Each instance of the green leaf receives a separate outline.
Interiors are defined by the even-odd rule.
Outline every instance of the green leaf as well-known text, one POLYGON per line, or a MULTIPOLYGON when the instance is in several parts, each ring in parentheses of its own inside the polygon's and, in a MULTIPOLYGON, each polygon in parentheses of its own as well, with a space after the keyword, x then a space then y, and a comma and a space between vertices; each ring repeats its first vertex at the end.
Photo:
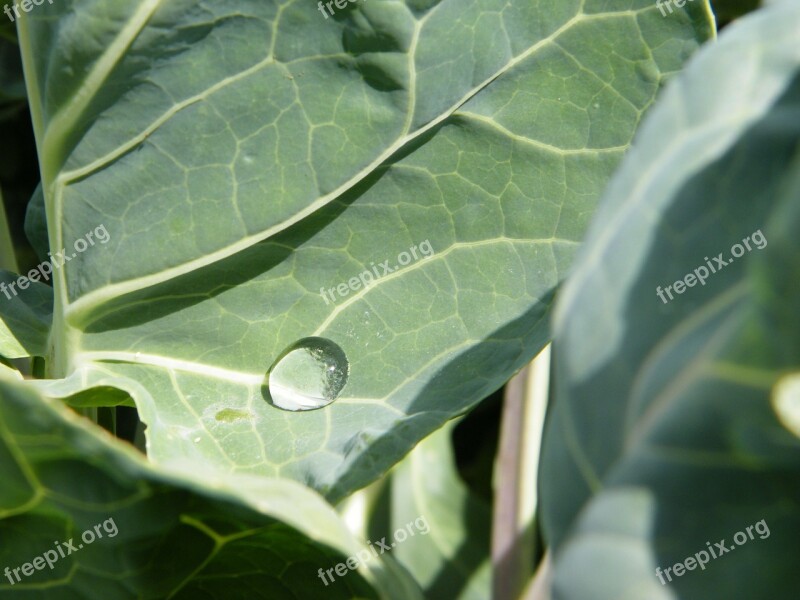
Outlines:
POLYGON ((50 248, 67 252, 102 226, 110 239, 78 253, 57 273, 50 377, 60 378, 98 368, 130 387, 147 429, 150 457, 161 463, 193 461, 227 470, 295 478, 337 500, 374 479, 442 423, 472 407, 534 356, 548 339, 547 314, 556 288, 565 275, 599 195, 661 85, 713 31, 707 3, 698 0, 664 20, 650 0, 508 2, 504 0, 360 2, 325 20, 313 3, 85 0, 42 5, 20 22, 19 31, 42 167, 50 248), (349 380, 336 402, 320 410, 289 414, 269 404, 264 374, 288 346, 315 335, 340 345, 349 361, 349 380))
POLYGON ((35 189, 27 207, 25 218, 25 232, 28 240, 41 261, 49 260, 48 253, 50 249, 49 246, 44 195, 41 184, 39 184, 35 189))
MULTIPOLYGON (((800 49, 796 43, 800 22, 800 5, 785 1, 732 25, 680 75, 642 126, 635 147, 613 179, 555 313, 556 404, 546 432, 542 469, 543 516, 547 541, 555 551, 554 597, 566 600, 637 598, 664 599, 793 598, 796 594, 796 533, 800 528, 800 441, 778 420, 771 400, 781 379, 800 368, 800 286, 800 203, 800 49), (667 577, 663 571, 721 541, 736 549, 693 569, 667 577), (753 536, 753 526, 761 522, 772 534, 753 536), (740 546, 732 542, 738 531, 748 540, 740 546), (671 285, 671 301, 663 291, 671 285)), ((784 415, 793 411, 784 399, 784 415)))
POLYGON ((47 599, 88 598, 321 598, 418 598, 407 575, 391 562, 373 561, 326 586, 318 577, 318 568, 332 566, 365 548, 348 531, 328 504, 315 493, 292 481, 231 475, 194 478, 161 470, 150 465, 131 447, 114 440, 93 424, 73 414, 58 402, 45 401, 30 388, 0 375, 0 469, 4 479, 0 494, 0 564, 13 570, 0 580, 0 592, 47 599), (67 555, 49 554, 51 562, 27 577, 17 568, 61 546, 67 555), (76 550, 70 554, 64 542, 71 541, 76 550), (91 542, 87 529, 98 538, 91 542))
POLYGON ((0 377, 11 378, 22 380, 24 379, 21 373, 15 369, 4 364, 0 363, 0 377))
POLYGON ((24 278, 25 290, 19 286, 20 276, 0 269, 0 355, 10 359, 46 355, 53 308, 53 295, 52 288, 40 282, 24 278))
POLYGON ((371 540, 385 539, 387 544, 396 543, 391 555, 410 572, 423 589, 426 598, 447 598, 463 600, 485 600, 491 596, 491 576, 490 543, 491 511, 486 503, 472 494, 458 476, 452 445, 452 435, 455 423, 451 421, 419 444, 411 453, 392 470, 383 495, 373 506, 368 532, 371 540), (402 542, 396 532, 405 530, 402 542))

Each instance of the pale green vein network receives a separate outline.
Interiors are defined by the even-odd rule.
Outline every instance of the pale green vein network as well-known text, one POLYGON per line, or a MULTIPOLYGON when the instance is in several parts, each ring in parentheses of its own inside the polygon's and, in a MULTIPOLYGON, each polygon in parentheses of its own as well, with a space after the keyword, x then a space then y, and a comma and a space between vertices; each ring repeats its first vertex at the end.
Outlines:
POLYGON ((514 133, 495 121, 482 115, 466 111, 461 110, 456 113, 459 117, 465 117, 469 120, 473 120, 484 124, 505 136, 524 145, 549 152, 561 156, 579 155, 577 156, 589 155, 593 156, 605 153, 621 153, 627 150, 628 145, 614 147, 598 148, 563 149, 556 146, 525 137, 514 133))
MULTIPOLYGON (((105 81, 116 82, 113 66, 140 36, 145 56, 161 47, 177 50, 178 65, 209 66, 209 76, 172 86, 144 70, 140 80, 155 87, 121 95, 79 141, 69 169, 48 179, 47 197, 74 231, 87 214, 113 219, 116 252, 142 250, 142 264, 115 264, 124 255, 98 255, 98 271, 87 254, 84 273, 69 270, 70 297, 62 274, 53 377, 69 376, 57 391, 62 399, 95 385, 116 387, 131 395, 148 427, 148 453, 155 462, 178 460, 242 472, 287 476, 325 493, 340 485, 333 495, 363 484, 447 419, 469 408, 543 341, 550 296, 565 274, 603 181, 629 145, 625 143, 654 96, 663 75, 677 67, 680 60, 654 56, 653 37, 636 18, 657 8, 588 14, 570 4, 551 23, 525 8, 521 25, 485 38, 477 26, 513 14, 475 2, 460 25, 472 56, 437 58, 438 34, 450 26, 442 16, 458 4, 448 0, 416 17, 404 4, 386 2, 371 26, 395 12, 407 20, 386 34, 397 43, 372 64, 364 52, 340 53, 340 39, 285 50, 280 34, 300 4, 271 4, 268 18, 245 12, 239 19, 190 21, 211 40, 190 54, 178 39, 141 28, 162 3, 138 5, 86 81, 79 95, 87 111, 105 81), (286 344, 310 334, 340 342, 357 373, 330 409, 290 415, 268 403, 264 375, 286 344), (434 252, 328 304, 315 293, 321 283, 329 285, 428 236, 434 252), (249 27, 266 35, 269 22, 271 41, 231 47, 230 61, 208 56, 249 27), (134 116, 135 126, 121 133, 112 120, 140 98, 154 99, 155 109, 134 116), (596 34, 603 47, 615 47, 608 60, 585 51, 581 33, 596 34), (160 254, 153 231, 173 238, 177 257, 160 254), (488 368, 471 382, 452 375, 482 363, 488 368), (601 36, 606 28, 629 37, 619 48, 601 36), (279 90, 258 106, 257 92, 275 81, 279 90), (246 415, 235 422, 214 417, 227 409, 246 415), (393 451, 376 456, 372 445, 391 442, 393 451), (116 203, 101 196, 121 191, 134 193, 116 203), (177 265, 152 274, 148 254, 159 264, 177 265), (422 302, 406 302, 404 292, 426 294, 422 302), (541 114, 529 111, 528 97, 541 105, 541 114), (486 355, 497 347, 497 369, 486 355), (183 141, 194 135, 200 139, 184 150, 183 141), (496 52, 488 63, 474 53, 496 52), (617 121, 623 129, 621 136, 608 131, 617 121), (372 82, 364 69, 371 67, 379 73, 372 82), (337 94, 324 94, 329 77, 337 94), (354 117, 364 126, 348 129, 354 117)), ((75 119, 63 110, 44 135, 48 144, 59 143, 75 119)), ((703 24, 685 22, 677 44, 691 49, 703 24)), ((445 54, 463 46, 445 45, 445 54)))
MULTIPOLYGON (((546 37, 533 44, 530 48, 507 63, 504 67, 470 90, 458 101, 438 117, 412 133, 402 136, 367 166, 333 191, 323 196, 283 221, 257 234, 243 237, 235 243, 181 265, 165 269, 158 273, 108 285, 88 293, 65 306, 64 314, 67 320, 77 324, 89 313, 100 305, 117 297, 159 284, 217 262, 248 248, 285 230, 322 208, 362 181, 391 156, 404 147, 451 117, 460 107, 495 80, 521 63, 564 33, 579 23, 606 19, 610 15, 602 14, 588 15, 578 13, 546 37)), ((148 130, 144 137, 150 134, 177 112, 170 111, 148 130)), ((612 13, 614 17, 652 10, 648 8, 637 11, 627 11, 612 13)), ((270 63, 268 59, 260 64, 251 68, 254 72, 270 63)), ((234 76, 228 82, 219 84, 217 90, 239 78, 234 76)), ((614 152, 616 148, 603 149, 614 152)), ((570 154, 568 150, 561 154, 570 154)))
POLYGON ((360 300, 367 294, 375 289, 380 285, 391 281, 418 269, 424 268, 426 264, 436 260, 444 260, 452 253, 458 250, 479 248, 485 246, 495 246, 499 243, 517 244, 550 245, 554 243, 576 244, 572 241, 557 238, 530 240, 500 237, 476 242, 462 242, 454 244, 446 250, 435 254, 414 265, 396 271, 383 277, 368 288, 363 288, 337 306, 315 331, 313 335, 318 336, 324 333, 335 319, 350 306, 360 300))
MULTIPOLYGON (((56 598, 67 596, 126 597, 135 598, 174 597, 180 591, 197 594, 209 581, 222 579, 257 590, 276 575, 293 598, 310 598, 302 583, 314 574, 320 559, 334 561, 365 548, 364 543, 352 536, 330 506, 321 497, 295 482, 205 473, 194 476, 158 468, 130 448, 74 414, 61 404, 40 398, 31 387, 1 377, 0 440, 13 452, 4 456, 5 466, 16 464, 31 474, 41 503, 25 506, 18 519, 9 519, 10 513, 0 513, 0 526, 6 554, 22 561, 34 545, 60 540, 77 539, 89 519, 114 519, 119 533, 95 542, 106 546, 83 551, 57 563, 54 570, 35 575, 13 588, 4 579, 0 584, 0 594, 19 592, 56 598), (241 558, 255 552, 271 552, 276 546, 285 547, 291 554, 280 567, 301 575, 284 579, 282 573, 259 573, 241 558), (209 539, 208 552, 174 552, 198 541, 197 531, 209 539), (77 463, 91 465, 95 470, 91 486, 81 479, 83 472, 74 470, 77 463), (69 498, 55 492, 49 481, 56 466, 60 471, 56 488, 70 494, 69 498), (16 450, 25 446, 37 448, 22 460, 16 450), (19 529, 20 518, 33 525, 28 532, 19 529)), ((351 575, 350 582, 362 577, 369 585, 360 589, 386 599, 416 598, 412 582, 395 573, 387 573, 379 560, 351 575)), ((12 478, 5 483, 13 493, 22 490, 22 480, 12 478)), ((252 598, 267 598, 264 592, 254 591, 252 598)))
MULTIPOLYGON (((628 451, 641 440, 647 437, 651 427, 670 406, 672 402, 681 398, 681 393, 685 392, 706 372, 705 363, 711 356, 717 355, 739 325, 735 318, 728 317, 724 325, 718 326, 713 335, 708 338, 694 360, 678 373, 662 391, 650 401, 646 411, 639 415, 636 421, 632 420, 628 427, 629 435, 626 441, 628 451)), ((648 361, 655 363, 683 340, 683 334, 696 330, 703 324, 726 312, 750 294, 747 282, 741 282, 716 298, 709 305, 694 313, 692 317, 679 325, 668 335, 655 346, 632 382, 632 397, 636 397, 637 388, 641 385, 640 380, 647 372, 648 361)))
MULTIPOLYGON (((238 383, 248 386, 259 386, 263 383, 264 373, 235 371, 214 366, 210 364, 177 359, 140 352, 116 351, 81 351, 78 355, 75 368, 79 370, 94 362, 111 362, 115 361, 154 366, 170 371, 179 371, 238 383)), ((336 318, 353 304, 359 301, 367 294, 394 280, 419 269, 423 269, 433 262, 445 260, 451 253, 459 250, 479 248, 485 246, 494 246, 498 243, 533 245, 550 245, 554 243, 576 245, 574 241, 557 238, 530 240, 502 237, 476 242, 463 242, 454 244, 446 250, 438 252, 422 261, 401 269, 379 279, 370 286, 359 291, 337 306, 312 335, 317 336, 322 335, 336 318)), ((451 348, 445 352, 453 352, 451 348)))
POLYGON ((14 508, 5 510, 0 510, 0 518, 6 518, 22 513, 35 507, 40 503, 44 495, 42 489, 41 483, 32 470, 30 465, 16 444, 10 442, 12 438, 11 433, 6 424, 0 419, 0 433, 7 442, 6 446, 9 452, 15 460, 17 465, 22 472, 31 488, 32 492, 31 497, 23 504, 14 508))

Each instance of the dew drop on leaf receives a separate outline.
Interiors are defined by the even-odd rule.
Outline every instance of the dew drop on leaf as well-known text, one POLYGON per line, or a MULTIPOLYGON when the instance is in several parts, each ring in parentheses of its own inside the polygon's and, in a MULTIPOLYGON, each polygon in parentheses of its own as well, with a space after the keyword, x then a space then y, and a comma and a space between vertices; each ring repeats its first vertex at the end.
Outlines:
POLYGON ((347 382, 349 371, 349 364, 343 350, 336 344, 328 339, 317 337, 312 337, 299 340, 284 350, 268 372, 268 390, 272 403, 279 408, 291 411, 305 411, 323 407, 334 401, 339 395, 347 382))
POLYGON ((635 69, 637 73, 643 81, 651 83, 657 83, 661 78, 660 72, 656 64, 651 61, 637 62, 635 69))

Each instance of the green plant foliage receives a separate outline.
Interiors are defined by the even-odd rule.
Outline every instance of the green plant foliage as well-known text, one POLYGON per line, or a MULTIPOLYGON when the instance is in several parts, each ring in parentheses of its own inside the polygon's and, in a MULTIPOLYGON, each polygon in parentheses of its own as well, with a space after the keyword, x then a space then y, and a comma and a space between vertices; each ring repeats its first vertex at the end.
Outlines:
MULTIPOLYGON (((622 456, 622 427, 612 419, 627 411, 623 365, 635 367, 649 343, 679 321, 679 302, 659 310, 662 330, 637 323, 636 349, 622 345, 621 295, 645 262, 639 254, 652 239, 675 266, 712 235, 695 228, 685 244, 653 221, 669 211, 681 183, 714 188, 713 165, 747 140, 771 201, 758 206, 770 247, 747 259, 763 290, 771 290, 775 256, 790 257, 791 210, 777 211, 791 151, 775 154, 744 135, 759 122, 794 140, 789 89, 785 30, 742 29, 768 37, 764 78, 726 84, 727 72, 762 73, 738 48, 700 75, 732 98, 708 105, 702 90, 682 100, 674 85, 657 129, 661 140, 692 140, 679 161, 670 154, 678 180, 657 179, 648 197, 638 185, 658 169, 618 175, 589 247, 602 249, 631 202, 644 224, 631 231, 620 282, 583 293, 583 282, 620 268, 619 261, 583 262, 561 301, 556 368, 551 378, 549 352, 537 361, 536 401, 524 394, 467 417, 453 445, 454 421, 499 389, 551 340, 550 308, 573 264, 600 199, 645 117, 692 53, 716 35, 709 0, 693 0, 663 16, 654 0, 341 0, 324 3, 269 0, 59 0, 39 4, 14 0, 0 31, 0 185, 8 208, 0 213, 0 567, 0 595, 37 599, 248 599, 514 600, 542 553, 537 505, 550 494, 542 516, 556 564, 556 593, 585 600, 604 592, 606 581, 582 596, 588 570, 577 564, 574 579, 565 578, 580 543, 578 516, 591 521, 599 489, 586 489, 582 474, 598 485, 622 456), (606 366, 610 422, 601 441, 575 395, 584 361, 606 366), (566 424, 587 429, 586 437, 551 439, 540 479, 523 475, 537 461, 550 382, 559 387, 550 432, 566 424), (674 116, 679 98, 691 109, 686 120, 674 116), (378 539, 394 542, 389 552, 375 553, 378 539), (592 305, 612 310, 592 323, 592 305), (468 487, 457 472, 469 464, 468 487)), ((781 421, 741 400, 755 438, 735 430, 747 461, 769 468, 775 443, 794 448, 798 418, 796 385, 787 377, 771 399, 781 421), (775 438, 759 437, 766 422, 775 438)), ((712 214, 731 232, 755 222, 740 206, 720 207, 712 214)), ((656 141, 640 144, 630 159, 648 165, 665 150, 656 141)), ((733 166, 724 179, 741 199, 752 186, 733 166)), ((767 294, 751 314, 769 317, 777 301, 767 294)), ((764 382, 755 365, 738 383, 764 382)), ((776 503, 765 508, 770 523, 782 524, 776 503)), ((740 272, 733 268, 718 277, 722 290, 740 272)), ((637 518, 637 506, 624 506, 620 518, 637 518)), ((627 571, 611 582, 627 591, 627 571)))
POLYGON ((506 2, 502 0, 358 2, 326 20, 313 4, 240 0, 221 3, 80 0, 42 5, 20 22, 19 32, 40 156, 50 249, 67 249, 102 224, 111 240, 77 254, 57 272, 48 375, 73 382, 75 394, 98 372, 134 398, 147 429, 149 455, 154 461, 297 479, 336 500, 380 476, 425 436, 499 387, 548 341, 547 311, 585 230, 595 202, 663 82, 712 31, 708 4, 697 1, 664 20, 650 0, 506 2), (321 410, 289 414, 270 404, 264 376, 277 357, 294 342, 316 335, 340 345, 349 360, 349 380, 337 401, 321 410), (376 282, 365 288, 357 276, 374 268, 376 282), (216 415, 236 413, 243 419, 218 419, 216 415))
POLYGON ((542 482, 546 539, 555 552, 554 598, 565 600, 755 598, 790 600, 796 597, 796 533, 800 528, 800 441, 797 437, 796 388, 783 379, 800 367, 800 321, 798 317, 800 262, 800 56, 800 5, 782 2, 731 25, 714 45, 702 50, 668 90, 643 125, 634 148, 613 179, 555 313, 556 399, 545 441, 542 482), (662 584, 655 574, 719 543, 734 548, 699 568, 696 564, 662 584), (656 290, 697 272, 694 283, 663 301, 656 290), (753 536, 752 526, 762 520, 769 534, 753 536), (734 248, 749 238, 751 250, 734 248), (699 266, 709 273, 701 285, 699 266))
POLYGON ((318 598, 324 589, 327 598, 415 598, 415 584, 391 560, 375 559, 362 571, 352 572, 327 589, 318 578, 318 568, 333 565, 363 549, 325 501, 312 491, 292 481, 232 475, 199 479, 154 468, 141 455, 57 403, 40 398, 31 387, 10 379, 0 366, 0 468, 4 480, 0 492, 0 565, 13 570, 0 581, 0 596, 19 598, 153 598, 318 598), (61 548, 63 556, 51 553, 49 562, 26 577, 20 567, 51 550, 61 548))
POLYGON ((395 539, 396 530, 409 529, 416 535, 409 535, 393 549, 392 556, 410 572, 423 589, 426 598, 452 598, 462 600, 486 600, 491 594, 490 534, 491 511, 487 503, 474 496, 459 478, 452 449, 453 420, 422 442, 392 470, 383 493, 375 504, 368 530, 370 539, 395 539), (423 535, 417 525, 419 518, 430 530, 423 535))
POLYGON ((11 272, 0 269, 0 313, 3 317, 0 321, 0 356, 7 358, 17 358, 33 356, 44 356, 47 352, 47 343, 52 317, 52 306, 53 298, 52 289, 43 283, 36 281, 26 281, 24 290, 19 288, 19 277, 11 272))

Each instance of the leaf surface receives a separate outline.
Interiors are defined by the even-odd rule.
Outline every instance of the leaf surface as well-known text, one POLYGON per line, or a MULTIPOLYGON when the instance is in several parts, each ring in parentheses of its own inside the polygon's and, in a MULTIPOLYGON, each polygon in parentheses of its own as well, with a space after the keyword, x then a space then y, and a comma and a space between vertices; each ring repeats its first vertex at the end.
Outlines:
POLYGON ((598 196, 661 85, 712 31, 707 3, 697 1, 664 20, 650 0, 508 2, 504 0, 359 2, 326 19, 313 4, 242 0, 222 3, 78 0, 39 7, 20 23, 20 36, 40 151, 50 247, 70 253, 85 236, 103 225, 111 239, 77 254, 57 273, 51 378, 102 370, 133 395, 147 428, 149 455, 159 463, 197 461, 225 470, 292 477, 337 500, 374 479, 429 433, 500 386, 548 341, 547 310, 579 244, 598 196), (269 404, 264 374, 287 347, 312 335, 327 338, 342 348, 349 361, 349 381, 334 404, 313 412, 287 413, 269 404))
POLYGON ((426 598, 450 598, 462 600, 484 600, 490 597, 492 573, 490 551, 491 510, 485 501, 472 493, 458 475, 452 443, 452 435, 455 423, 451 421, 424 440, 390 472, 381 498, 375 503, 369 525, 369 539, 374 540, 382 539, 396 544, 391 555, 410 572, 423 589, 426 598))
POLYGON ((800 12, 798 4, 785 1, 726 28, 718 43, 703 50, 669 88, 642 127, 634 148, 612 181, 555 313, 556 405, 547 428, 542 467, 543 519, 547 541, 555 549, 554 599, 567 600, 636 598, 661 599, 794 598, 795 592, 797 504, 800 500, 800 440, 792 434, 793 399, 778 400, 781 382, 800 365, 800 320, 797 315, 800 269, 800 150, 800 50, 796 43, 800 12), (691 557, 694 563, 690 570, 668 576, 663 571, 691 557), (718 541, 734 549, 714 558, 707 553, 718 541), (708 564, 698 568, 696 555, 703 550, 708 564), (773 402, 784 409, 780 421, 773 402), (672 300, 663 291, 671 285, 672 300))
POLYGON ((53 293, 51 288, 43 283, 24 278, 24 290, 18 284, 20 277, 8 271, 0 270, 0 356, 11 359, 46 355, 48 338, 51 324, 53 305, 53 293))
POLYGON ((9 378, 0 370, 0 470, 5 478, 0 493, 0 563, 13 570, 0 581, 0 595, 61 600, 84 598, 304 598, 418 598, 409 576, 388 560, 377 559, 326 586, 318 578, 318 568, 328 568, 363 549, 323 498, 293 481, 238 475, 192 477, 153 467, 132 449, 62 406, 60 402, 45 400, 30 387, 9 378), (65 556, 50 555, 51 562, 26 577, 19 567, 59 547, 65 556))

